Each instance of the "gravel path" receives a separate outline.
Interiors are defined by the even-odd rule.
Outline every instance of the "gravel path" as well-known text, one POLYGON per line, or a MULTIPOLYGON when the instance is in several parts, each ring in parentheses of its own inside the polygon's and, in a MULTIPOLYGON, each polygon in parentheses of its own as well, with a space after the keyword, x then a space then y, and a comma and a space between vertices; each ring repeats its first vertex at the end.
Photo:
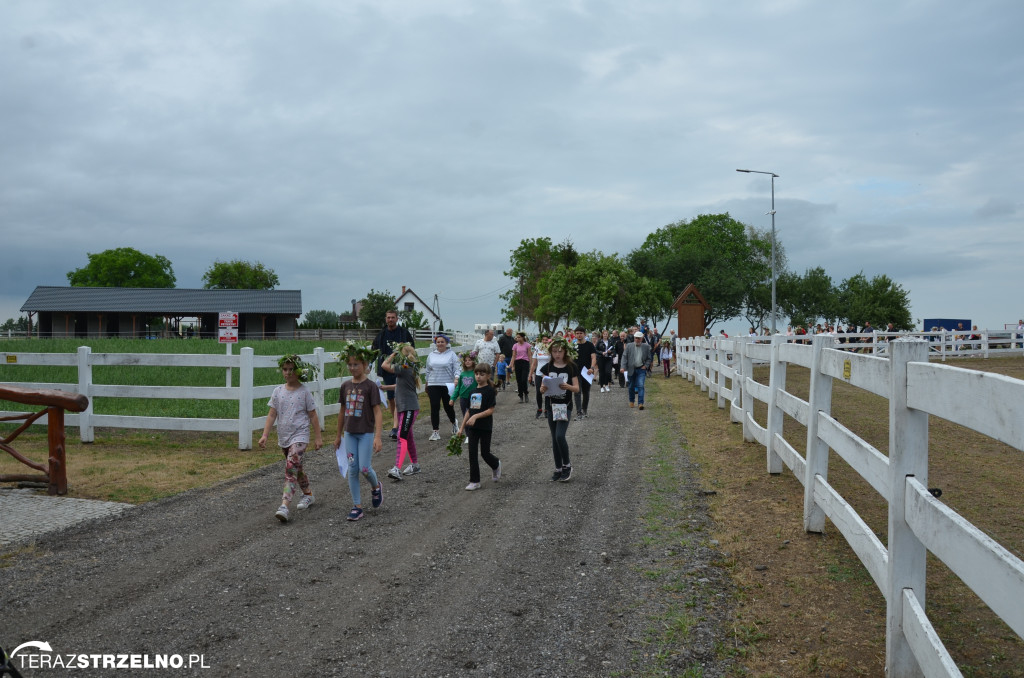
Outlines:
MULTIPOLYGON (((492 483, 484 465, 484 488, 467 493, 468 461, 444 455, 443 443, 428 443, 427 411, 423 412, 417 440, 424 472, 400 482, 385 479, 385 504, 355 524, 345 520, 351 497, 330 452, 309 453, 306 459, 317 503, 284 526, 274 518, 284 465, 276 465, 208 489, 190 492, 57 533, 0 559, 0 641, 8 650, 28 640, 49 641, 55 653, 201 654, 209 669, 169 672, 175 675, 294 676, 547 676, 678 675, 690 666, 701 666, 699 676, 723 675, 713 649, 728 608, 728 585, 707 543, 708 522, 683 451, 674 465, 684 477, 676 501, 691 508, 685 554, 644 545, 641 516, 650 484, 645 475, 651 456, 652 411, 628 410, 624 391, 593 395, 589 419, 570 425, 569 438, 575 473, 570 483, 551 483, 550 438, 545 420, 535 420, 533 404, 519 404, 511 391, 499 394, 494 451, 504 462, 501 482, 492 483), (644 640, 667 604, 663 589, 643 571, 680 558, 687 563, 684 596, 697 623, 668 655, 644 640)), ((393 443, 385 440, 385 450, 374 459, 381 476, 393 463, 393 443)), ((103 671, 75 670, 77 675, 105 675, 103 671)))

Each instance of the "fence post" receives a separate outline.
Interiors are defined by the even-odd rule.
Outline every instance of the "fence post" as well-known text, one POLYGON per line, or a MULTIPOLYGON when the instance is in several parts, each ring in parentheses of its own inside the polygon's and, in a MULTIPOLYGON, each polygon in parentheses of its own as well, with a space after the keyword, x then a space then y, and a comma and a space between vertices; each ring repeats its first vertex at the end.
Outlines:
POLYGON ((729 350, 721 345, 717 357, 717 362, 716 366, 717 376, 716 380, 717 384, 716 392, 717 398, 717 405, 719 409, 725 408, 726 404, 724 392, 726 376, 723 367, 728 367, 728 360, 729 350))
POLYGON ((892 343, 890 363, 889 430, 889 482, 890 490, 888 514, 888 556, 886 638, 886 671, 888 676, 912 677, 922 675, 903 631, 903 591, 911 588, 921 607, 925 608, 926 550, 905 521, 906 477, 913 476, 926 487, 928 472, 928 414, 907 407, 907 362, 928 362, 927 343, 917 339, 905 338, 892 343))
POLYGON ((982 330, 981 337, 981 345, 983 348, 983 358, 987 359, 990 357, 989 353, 990 347, 989 340, 988 329, 984 329, 986 330, 982 330))
POLYGON ((241 348, 239 359, 239 450, 246 450, 252 449, 252 437, 254 365, 253 360, 254 350, 250 347, 241 348))
POLYGON ((780 345, 780 335, 774 335, 771 339, 771 353, 768 408, 767 425, 767 471, 771 474, 780 474, 783 470, 783 463, 781 458, 774 449, 774 441, 776 433, 781 435, 783 428, 783 410, 778 405, 777 393, 786 388, 786 363, 779 359, 780 345))
POLYGON ((744 441, 749 442, 754 442, 754 437, 748 420, 753 417, 754 399, 747 389, 748 380, 753 380, 753 360, 749 353, 752 343, 746 345, 741 356, 743 376, 741 380, 740 387, 742 394, 742 428, 744 441))
POLYGON ((92 423, 93 403, 91 388, 93 382, 92 377, 91 350, 90 346, 79 346, 78 351, 78 393, 87 397, 89 401, 87 408, 79 414, 79 429, 81 443, 94 443, 94 428, 92 423))
POLYGON ((325 402, 325 358, 324 360, 325 353, 323 347, 316 347, 314 350, 314 363, 317 368, 317 378, 318 388, 314 396, 318 416, 320 423, 321 429, 325 430, 324 412, 325 402))
POLYGON ((824 349, 832 341, 829 335, 816 335, 812 341, 812 355, 808 401, 809 405, 809 415, 807 427, 807 441, 805 450, 804 505, 804 531, 819 533, 824 531, 826 513, 814 502, 814 492, 815 476, 819 475, 826 481, 828 477, 829 448, 826 443, 818 438, 818 412, 830 414, 832 394, 832 377, 822 374, 820 370, 821 357, 824 349))

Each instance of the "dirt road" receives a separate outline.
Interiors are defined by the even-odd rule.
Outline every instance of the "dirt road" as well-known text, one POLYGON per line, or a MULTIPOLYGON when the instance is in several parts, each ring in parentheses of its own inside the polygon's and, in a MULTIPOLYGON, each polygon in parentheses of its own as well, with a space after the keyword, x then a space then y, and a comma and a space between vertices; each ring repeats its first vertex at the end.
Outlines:
MULTIPOLYGON (((30 640, 49 642, 54 654, 198 654, 207 667, 156 673, 214 676, 551 676, 672 675, 717 676, 723 670, 713 650, 726 604, 724 576, 706 564, 715 556, 706 546, 707 519, 697 503, 688 520, 693 538, 671 552, 645 538, 644 515, 650 482, 654 412, 629 410, 623 390, 593 394, 589 419, 572 424, 568 433, 575 472, 570 483, 551 483, 552 460, 547 422, 535 419, 533 404, 519 404, 513 392, 499 393, 493 449, 503 462, 503 478, 494 484, 485 466, 483 489, 467 493, 467 458, 446 457, 442 443, 430 443, 427 411, 422 413, 417 436, 423 472, 399 483, 385 479, 385 504, 354 524, 344 519, 351 504, 346 480, 340 478, 332 452, 309 453, 306 463, 318 501, 286 525, 275 520, 284 464, 204 490, 145 505, 118 517, 71 529, 0 560, 0 640, 8 649, 30 640), (656 620, 666 604, 662 587, 644 572, 671 554, 676 563, 686 549, 688 601, 694 623, 670 651, 653 641, 662 630, 656 620)), ((672 466, 684 476, 677 500, 692 503, 695 495, 685 456, 672 466)), ((374 466, 381 476, 393 463, 393 443, 387 441, 374 466)), ((133 675, 132 671, 75 670, 76 675, 133 675)), ((64 675, 63 671, 36 670, 24 675, 64 675)))

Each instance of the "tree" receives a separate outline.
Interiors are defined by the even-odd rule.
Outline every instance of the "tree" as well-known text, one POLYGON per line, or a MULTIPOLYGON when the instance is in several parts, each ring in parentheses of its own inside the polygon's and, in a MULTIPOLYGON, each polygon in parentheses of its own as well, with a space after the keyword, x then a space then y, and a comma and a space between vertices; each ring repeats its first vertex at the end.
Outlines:
POLYGON ((416 330, 425 330, 429 329, 429 324, 423 312, 414 310, 403 310, 398 312, 400 323, 405 327, 411 331, 416 330))
POLYGON ((780 280, 780 307, 785 315, 789 316, 794 325, 813 325, 820 318, 830 322, 836 319, 838 302, 838 293, 831 279, 821 267, 806 270, 802 277, 788 272, 780 280))
POLYGON ((518 284, 499 296, 505 303, 502 313, 502 321, 516 320, 521 314, 524 319, 536 322, 542 329, 550 331, 553 323, 557 323, 559 318, 546 316, 544 310, 538 311, 540 300, 538 285, 541 279, 558 264, 572 266, 577 263, 579 256, 568 239, 557 245, 553 245, 550 238, 544 237, 533 239, 523 239, 510 256, 510 269, 504 273, 518 284))
POLYGON ((638 275, 619 257, 594 251, 577 255, 574 265, 559 264, 541 278, 538 285, 539 295, 537 314, 547 318, 565 319, 569 326, 582 325, 588 329, 633 325, 639 316, 652 317, 672 301, 671 295, 662 283, 638 275))
POLYGON ((28 321, 26 316, 20 316, 17 318, 9 318, 0 326, 0 330, 5 331, 28 331, 28 321))
POLYGON ((365 328, 375 329, 384 325, 386 313, 390 310, 395 310, 396 297, 388 291, 379 292, 372 288, 361 301, 362 306, 359 317, 365 328))
MULTIPOLYGON (((682 221, 662 227, 649 235, 641 247, 632 251, 626 258, 630 266, 637 274, 659 281, 674 294, 681 292, 687 284, 694 283, 711 306, 705 313, 705 324, 709 327, 719 320, 726 320, 740 315, 749 288, 765 279, 763 257, 759 259, 744 224, 733 219, 726 214, 701 215, 690 221, 682 221)), ((658 315, 668 312, 666 306, 658 315)))
POLYGON ((279 278, 273 270, 265 267, 263 263, 259 262, 252 263, 240 260, 235 260, 224 262, 218 260, 203 274, 204 289, 236 289, 259 290, 273 290, 279 283, 279 278))
POLYGON ((76 269, 67 273, 67 278, 71 286, 98 287, 171 288, 175 286, 176 279, 170 261, 161 255, 146 255, 132 248, 107 249, 100 253, 87 253, 89 263, 84 267, 76 269))
POLYGON ((910 330, 914 328, 909 308, 909 293, 883 273, 875 276, 869 281, 862 272, 843 281, 838 287, 838 318, 846 322, 861 325, 868 321, 876 327, 885 327, 887 323, 892 322, 896 330, 910 330))
POLYGON ((322 310, 311 310, 306 312, 302 323, 300 323, 300 329, 334 329, 339 327, 339 317, 337 313, 333 311, 320 309, 322 310))

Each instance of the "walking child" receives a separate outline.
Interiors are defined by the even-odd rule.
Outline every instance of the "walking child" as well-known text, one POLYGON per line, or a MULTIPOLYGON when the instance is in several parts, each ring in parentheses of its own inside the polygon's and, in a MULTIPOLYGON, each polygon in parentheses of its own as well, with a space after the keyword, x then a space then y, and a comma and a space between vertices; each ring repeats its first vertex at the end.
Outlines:
POLYGON ((379 386, 367 378, 367 371, 378 353, 369 347, 349 342, 341 353, 352 379, 342 384, 340 398, 342 408, 335 445, 340 448, 344 436, 345 450, 349 464, 347 476, 354 506, 346 517, 350 521, 358 521, 364 514, 361 503, 360 475, 364 476, 371 486, 372 506, 377 509, 383 502, 382 485, 372 466, 372 455, 382 450, 382 410, 379 386))
POLYGON ((565 482, 570 480, 572 471, 566 434, 571 419, 573 402, 571 394, 579 392, 580 388, 578 383, 579 373, 570 353, 570 346, 564 339, 556 338, 549 343, 548 350, 551 359, 539 369, 544 378, 554 378, 561 383, 556 387, 551 389, 547 379, 541 382, 539 387, 540 393, 544 395, 545 411, 551 434, 555 468, 551 480, 565 482))
POLYGON ((394 388, 398 427, 395 464, 387 473, 388 477, 401 481, 404 475, 420 473, 416 445, 412 431, 413 425, 419 412, 419 402, 417 391, 420 384, 419 375, 419 362, 415 348, 406 342, 395 345, 395 350, 382 364, 382 370, 395 375, 396 381, 393 387, 384 386, 383 389, 394 388), (403 472, 402 465, 406 454, 408 454, 410 462, 403 472))
POLYGON ((279 443, 285 458, 285 482, 281 504, 275 515, 282 523, 290 520, 290 504, 297 490, 301 489, 303 495, 296 505, 297 510, 305 510, 315 502, 309 479, 303 468, 303 456, 309 444, 309 427, 313 427, 315 448, 320 448, 323 444, 321 430, 314 399, 303 383, 316 377, 316 367, 305 363, 295 354, 284 355, 278 362, 285 384, 276 386, 268 403, 269 410, 263 432, 258 444, 261 450, 265 448, 270 428, 276 423, 279 443))
POLYGON ((662 364, 665 378, 669 378, 671 370, 671 363, 674 351, 671 341, 668 337, 662 337, 660 344, 659 356, 662 364))
POLYGON ((476 384, 475 376, 476 358, 473 352, 466 352, 461 357, 462 366, 463 368, 459 376, 453 393, 450 400, 450 405, 458 401, 464 418, 469 406, 469 392, 475 388, 476 384))
POLYGON ((506 362, 505 356, 502 354, 498 356, 496 366, 497 384, 496 388, 500 388, 503 392, 506 387, 506 379, 508 366, 506 362))
POLYGON ((469 440, 470 482, 465 489, 471 491, 480 489, 480 470, 478 458, 478 450, 484 461, 492 470, 492 481, 498 482, 501 475, 501 461, 491 453, 491 440, 496 399, 496 390, 490 379, 491 375, 490 367, 485 364, 478 364, 474 370, 476 387, 470 390, 468 415, 464 417, 459 435, 465 431, 469 440))

